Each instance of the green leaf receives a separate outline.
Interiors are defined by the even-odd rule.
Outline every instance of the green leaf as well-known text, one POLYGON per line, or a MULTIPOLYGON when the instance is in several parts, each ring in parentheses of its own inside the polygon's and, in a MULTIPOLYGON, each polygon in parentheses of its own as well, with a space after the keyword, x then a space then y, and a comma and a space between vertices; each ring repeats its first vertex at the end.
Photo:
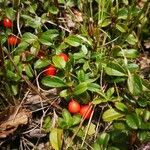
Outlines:
POLYGON ((111 122, 120 118, 124 116, 125 115, 116 111, 112 108, 110 108, 104 112, 102 117, 105 122, 111 122))
POLYGON ((116 27, 120 32, 125 33, 126 31, 122 25, 120 24, 116 24, 116 27))
POLYGON ((129 71, 128 74, 128 78, 127 83, 129 91, 134 95, 138 95, 141 94, 142 88, 142 83, 140 77, 137 75, 131 74, 129 71))
POLYGON ((72 124, 73 126, 79 124, 81 120, 81 116, 79 115, 75 115, 72 117, 73 123, 72 124))
POLYGON ((34 64, 34 68, 36 69, 40 69, 49 65, 50 64, 50 60, 46 59, 38 59, 34 64))
POLYGON ((88 127, 88 132, 86 133, 90 136, 93 136, 91 135, 95 134, 96 130, 96 125, 92 123, 91 122, 90 126, 87 125, 85 130, 87 130, 88 127))
POLYGON ((5 14, 9 19, 13 19, 14 21, 15 17, 15 13, 16 11, 11 7, 7 7, 9 8, 5 8, 5 14))
POLYGON ((134 49, 123 49, 123 50, 118 52, 117 55, 118 56, 129 58, 134 59, 132 58, 137 58, 138 56, 138 51, 134 49))
POLYGON ((119 64, 115 63, 109 63, 108 62, 107 67, 104 68, 106 73, 111 76, 126 76, 126 72, 125 71, 119 64))
POLYGON ((49 10, 49 12, 55 15, 58 14, 59 10, 58 8, 54 6, 50 6, 48 10, 49 10))
POLYGON ((22 41, 27 42, 25 43, 31 44, 37 40, 39 38, 37 36, 29 32, 25 32, 27 33, 24 33, 22 37, 22 41))
POLYGON ((138 39, 132 34, 130 34, 127 38, 126 40, 129 44, 134 45, 138 42, 138 39))
POLYGON ((112 87, 108 89, 106 93, 107 99, 110 99, 114 93, 115 92, 114 87, 112 87))
POLYGON ((97 140, 97 142, 99 145, 103 145, 104 150, 108 145, 108 143, 110 139, 110 135, 109 134, 104 132, 104 134, 103 132, 97 140))
POLYGON ((42 44, 49 46, 53 45, 52 44, 52 42, 59 34, 59 32, 58 31, 54 29, 49 29, 51 30, 48 30, 40 35, 39 40, 42 44))
POLYGON ((79 70, 77 73, 77 77, 79 81, 80 82, 84 82, 85 80, 85 74, 83 70, 79 70))
POLYGON ((50 116, 46 117, 44 120, 43 127, 46 132, 49 132, 52 126, 52 122, 50 116))
POLYGON ((73 94, 76 95, 78 95, 84 92, 88 89, 87 84, 87 82, 83 82, 79 84, 80 85, 75 86, 73 94))
POLYGON ((123 112, 127 112, 128 110, 127 106, 123 103, 119 102, 116 102, 115 105, 115 107, 119 110, 123 112))
POLYGON ((138 134, 138 139, 143 142, 147 142, 150 141, 150 132, 146 131, 139 131, 138 134))
POLYGON ((130 114, 126 116, 126 122, 128 126, 134 129, 138 129, 140 127, 141 123, 141 121, 138 115, 134 113, 132 114, 130 114))
POLYGON ((82 43, 81 39, 74 35, 71 35, 65 39, 65 42, 70 45, 76 47, 80 46, 81 42, 82 43))
POLYGON ((47 76, 43 78, 41 82, 42 82, 42 84, 48 87, 66 87, 67 86, 65 82, 63 81, 64 80, 56 76, 53 77, 47 76))
POLYGON ((25 68, 24 68, 27 76, 29 77, 33 77, 33 72, 32 68, 30 64, 25 64, 25 68))
POLYGON ((13 93, 13 95, 17 95, 19 90, 18 85, 19 84, 13 84, 15 85, 11 85, 11 89, 13 93))
POLYGON ((49 138, 50 138, 50 142, 52 146, 55 150, 61 150, 62 144, 63 139, 62 141, 63 130, 62 129, 54 128, 53 128, 50 133, 49 138))
POLYGON ((55 67, 62 69, 64 69, 66 65, 66 61, 61 57, 56 55, 57 56, 53 56, 52 58, 52 61, 55 67))
POLYGON ((128 9, 126 7, 124 8, 119 9, 118 14, 118 19, 125 19, 123 20, 127 19, 128 15, 128 9))
POLYGON ((73 121, 72 123, 72 118, 70 113, 69 113, 67 109, 63 109, 62 114, 64 120, 68 126, 72 125, 73 121))

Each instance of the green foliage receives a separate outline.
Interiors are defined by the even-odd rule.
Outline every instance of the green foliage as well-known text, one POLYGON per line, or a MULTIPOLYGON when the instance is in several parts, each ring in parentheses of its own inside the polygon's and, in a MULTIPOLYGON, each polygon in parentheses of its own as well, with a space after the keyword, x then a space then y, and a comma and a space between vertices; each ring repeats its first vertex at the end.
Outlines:
POLYGON ((119 1, 105 0, 91 0, 87 1, 73 0, 43 1, 39 0, 35 1, 21 0, 19 1, 0 1, 0 6, 3 6, 0 10, 0 21, 2 22, 4 17, 8 17, 13 23, 12 28, 6 28, 1 25, 0 42, 0 77, 1 81, 0 94, 1 106, 5 105, 5 99, 12 102, 12 99, 22 99, 26 91, 30 88, 29 81, 36 86, 35 81, 45 90, 56 88, 58 93, 59 104, 62 110, 55 109, 58 119, 52 112, 49 117, 44 120, 43 127, 49 135, 50 145, 56 150, 70 146, 70 148, 77 149, 81 148, 90 149, 92 144, 93 149, 98 150, 118 150, 122 148, 124 150, 128 149, 130 136, 135 131, 137 135, 136 140, 143 142, 150 140, 149 128, 150 130, 150 86, 149 79, 142 76, 140 67, 137 61, 143 48, 141 44, 150 33, 148 30, 144 38, 145 32, 149 26, 149 0, 145 1, 143 6, 139 6, 138 2, 126 0, 119 1), (80 114, 71 115, 66 108, 70 98, 75 98, 81 104, 86 104, 90 102, 94 108, 94 113, 89 125, 87 120, 82 120, 80 114), (56 66, 57 72, 55 76, 45 76, 44 71, 49 64, 56 66), (19 43, 13 46, 7 44, 7 38, 12 34, 16 35, 19 39, 19 43), (64 52, 70 59, 66 62, 63 58, 58 55, 64 52), (96 126, 97 128, 95 135, 93 135, 96 126), (44 53, 40 57, 40 51, 44 53), (2 98, 4 94, 7 98, 2 98), (71 144, 67 145, 65 141, 71 144))

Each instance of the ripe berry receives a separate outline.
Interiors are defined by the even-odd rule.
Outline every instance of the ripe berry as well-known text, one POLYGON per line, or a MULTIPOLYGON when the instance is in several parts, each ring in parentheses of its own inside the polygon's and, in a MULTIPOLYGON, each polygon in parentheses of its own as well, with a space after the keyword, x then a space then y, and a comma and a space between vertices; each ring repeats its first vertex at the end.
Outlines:
POLYGON ((76 101, 72 99, 69 103, 68 106, 68 108, 69 112, 75 114, 80 112, 80 108, 81 108, 79 103, 76 101))
POLYGON ((3 26, 7 28, 11 28, 12 26, 12 21, 8 18, 4 18, 3 21, 3 26))
POLYGON ((16 36, 12 35, 10 36, 9 36, 7 40, 8 44, 8 45, 13 46, 17 45, 19 42, 19 40, 16 36))
POLYGON ((48 76, 55 76, 56 75, 56 71, 57 71, 55 67, 51 65, 45 70, 45 75, 48 76))
POLYGON ((59 56, 65 60, 63 61, 66 61, 67 62, 69 58, 68 57, 66 54, 62 53, 61 53, 57 56, 59 56))
POLYGON ((82 107, 81 105, 80 114, 84 119, 89 119, 93 111, 90 105, 83 105, 82 107))

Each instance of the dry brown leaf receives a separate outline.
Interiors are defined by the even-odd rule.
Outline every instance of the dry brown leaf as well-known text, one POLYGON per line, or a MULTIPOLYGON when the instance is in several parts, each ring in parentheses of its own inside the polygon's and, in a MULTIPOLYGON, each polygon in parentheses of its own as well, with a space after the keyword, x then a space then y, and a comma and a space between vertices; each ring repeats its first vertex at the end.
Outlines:
POLYGON ((29 110, 25 109, 20 109, 16 115, 17 107, 15 107, 11 108, 13 107, 9 108, 10 109, 5 112, 9 112, 7 113, 9 114, 2 117, 3 113, 0 114, 0 118, 3 118, 3 120, 1 120, 0 127, 0 138, 4 138, 8 136, 8 135, 12 133, 17 129, 19 125, 23 125, 27 124, 29 119, 31 116, 31 112, 29 110))

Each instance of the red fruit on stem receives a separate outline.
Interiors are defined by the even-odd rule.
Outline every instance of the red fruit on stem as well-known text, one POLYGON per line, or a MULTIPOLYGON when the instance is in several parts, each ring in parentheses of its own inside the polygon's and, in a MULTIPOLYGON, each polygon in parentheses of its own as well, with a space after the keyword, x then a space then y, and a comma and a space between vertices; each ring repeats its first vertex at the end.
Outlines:
POLYGON ((51 65, 45 70, 45 75, 48 76, 55 76, 56 75, 56 71, 57 71, 55 67, 51 65))
POLYGON ((16 36, 12 35, 10 36, 9 36, 7 40, 8 44, 8 45, 13 46, 17 45, 19 42, 19 40, 16 36))
POLYGON ((7 28, 11 28, 12 26, 12 21, 8 18, 4 18, 3 21, 3 26, 7 28))
POLYGON ((93 111, 90 105, 83 105, 82 107, 81 105, 80 114, 84 119, 89 119, 92 114, 93 111))
POLYGON ((80 112, 80 108, 81 108, 79 103, 76 101, 72 99, 69 103, 68 106, 68 108, 69 112, 75 114, 80 112))
POLYGON ((66 61, 67 62, 69 58, 68 57, 66 54, 62 53, 61 53, 57 56, 59 56, 65 60, 63 61, 66 61))

